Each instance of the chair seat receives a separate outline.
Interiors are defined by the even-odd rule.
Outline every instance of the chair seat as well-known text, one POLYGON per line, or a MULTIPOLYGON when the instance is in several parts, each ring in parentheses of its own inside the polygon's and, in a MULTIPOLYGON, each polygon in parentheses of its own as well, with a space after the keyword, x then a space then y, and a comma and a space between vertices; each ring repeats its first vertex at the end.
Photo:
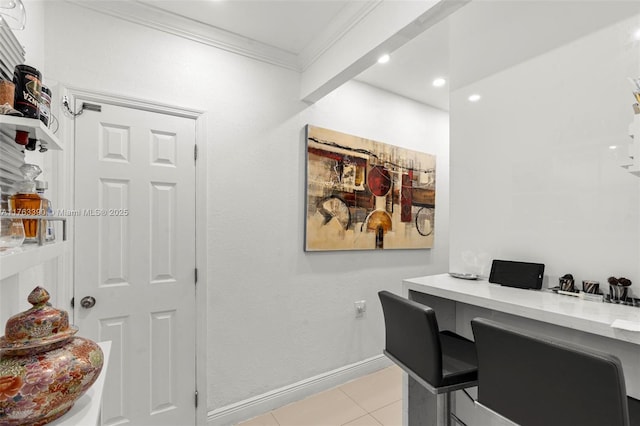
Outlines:
POLYGON ((442 386, 448 386, 458 384, 465 382, 472 382, 477 380, 477 360, 475 347, 473 342, 451 331, 443 331, 439 333, 442 350, 443 370, 443 379, 442 386))
POLYGON ((627 397, 630 422, 631 426, 640 426, 640 400, 635 399, 631 397, 627 397))
POLYGON ((440 332, 434 310, 429 307, 386 291, 380 291, 378 294, 382 305, 385 323, 385 345, 384 354, 403 369, 411 378, 433 395, 443 395, 444 398, 427 398, 430 409, 425 414, 430 419, 428 424, 450 424, 451 418, 464 425, 451 409, 452 392, 477 385, 477 364, 474 343, 452 332, 444 331, 440 332))
POLYGON ((479 363, 478 403, 515 423, 526 426, 639 426, 640 402, 627 397, 623 367, 618 357, 605 352, 535 333, 483 318, 474 318, 472 324, 479 363))

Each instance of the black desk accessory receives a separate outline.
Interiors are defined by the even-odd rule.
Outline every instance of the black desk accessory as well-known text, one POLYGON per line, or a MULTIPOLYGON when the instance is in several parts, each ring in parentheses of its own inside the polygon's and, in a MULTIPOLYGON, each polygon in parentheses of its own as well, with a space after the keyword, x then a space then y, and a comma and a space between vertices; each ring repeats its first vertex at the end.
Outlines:
POLYGON ((640 298, 632 297, 629 296, 622 300, 616 300, 612 298, 610 294, 604 294, 600 292, 593 294, 585 293, 579 290, 568 291, 564 291, 558 286, 552 288, 550 288, 549 291, 561 295, 565 295, 569 296, 582 298, 586 300, 603 303, 617 304, 622 305, 635 307, 640 308, 640 298))
POLYGON ((543 264, 514 261, 500 260, 493 260, 492 265, 489 282, 506 286, 527 289, 534 289, 539 290, 542 286, 545 265, 543 264))

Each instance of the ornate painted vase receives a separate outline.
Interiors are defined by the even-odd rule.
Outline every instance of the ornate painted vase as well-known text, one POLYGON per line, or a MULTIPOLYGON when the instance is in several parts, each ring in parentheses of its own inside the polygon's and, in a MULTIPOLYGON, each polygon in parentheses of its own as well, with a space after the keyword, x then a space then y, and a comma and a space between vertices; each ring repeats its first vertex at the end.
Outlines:
POLYGON ((4 336, 0 338, 0 425, 5 426, 27 425, 34 426, 44 425, 65 414, 96 380, 102 368, 103 362, 103 354, 101 349, 94 341, 74 336, 78 329, 74 326, 70 326, 67 312, 55 309, 48 303, 49 293, 41 287, 36 287, 29 295, 28 300, 34 307, 12 317, 7 322, 4 336))

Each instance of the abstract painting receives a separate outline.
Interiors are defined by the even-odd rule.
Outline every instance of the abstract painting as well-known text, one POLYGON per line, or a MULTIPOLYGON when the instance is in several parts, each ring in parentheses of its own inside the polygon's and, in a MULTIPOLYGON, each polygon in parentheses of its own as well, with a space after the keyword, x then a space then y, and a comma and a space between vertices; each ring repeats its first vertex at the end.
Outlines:
POLYGON ((436 156, 310 125, 306 125, 306 192, 305 251, 363 250, 390 249, 421 249, 433 247, 434 237, 436 156))

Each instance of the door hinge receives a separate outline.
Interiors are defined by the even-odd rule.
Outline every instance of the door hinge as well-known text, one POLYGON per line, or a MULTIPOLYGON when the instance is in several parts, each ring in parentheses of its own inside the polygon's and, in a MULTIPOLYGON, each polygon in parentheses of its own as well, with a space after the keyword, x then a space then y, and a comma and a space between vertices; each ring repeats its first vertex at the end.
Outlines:
POLYGON ((197 161, 198 157, 198 146, 196 143, 194 146, 194 161, 197 161))
POLYGON ((197 409, 198 405, 198 392, 196 389, 195 394, 195 406, 197 409))
POLYGON ((70 305, 72 309, 75 307, 75 299, 73 296, 70 302, 70 305))
POLYGON ((195 268, 194 272, 195 282, 197 285, 198 277, 198 268, 195 268))

